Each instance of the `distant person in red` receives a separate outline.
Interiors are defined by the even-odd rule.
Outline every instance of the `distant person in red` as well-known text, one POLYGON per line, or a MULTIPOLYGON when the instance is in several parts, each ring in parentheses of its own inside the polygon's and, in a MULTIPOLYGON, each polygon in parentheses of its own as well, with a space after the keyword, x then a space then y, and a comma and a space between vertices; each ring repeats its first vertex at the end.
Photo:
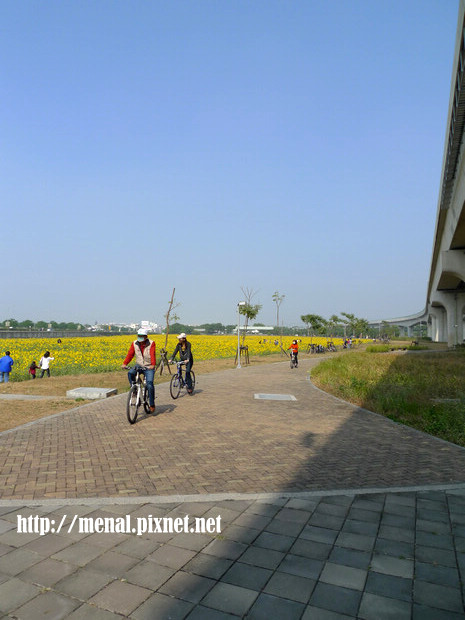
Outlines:
POLYGON ((148 338, 146 329, 142 328, 137 331, 137 339, 131 345, 122 366, 126 370, 130 362, 135 356, 136 365, 128 371, 128 377, 130 385, 134 383, 137 370, 142 371, 145 376, 148 391, 150 411, 153 413, 155 410, 155 397, 154 378, 156 363, 156 343, 148 338))
POLYGON ((291 350, 291 355, 294 355, 296 368, 298 365, 298 353, 299 347, 298 342, 297 340, 293 340, 292 343, 288 349, 289 350, 291 350))

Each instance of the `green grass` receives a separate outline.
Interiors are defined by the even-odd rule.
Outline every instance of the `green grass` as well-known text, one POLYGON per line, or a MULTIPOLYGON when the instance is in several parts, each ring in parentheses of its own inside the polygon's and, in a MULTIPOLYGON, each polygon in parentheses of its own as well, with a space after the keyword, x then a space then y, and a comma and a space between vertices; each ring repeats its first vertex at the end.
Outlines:
POLYGON ((384 415, 396 421, 465 447, 465 352, 461 351, 432 353, 398 354, 386 354, 374 355, 368 352, 356 352, 346 355, 325 360, 312 371, 312 381, 320 388, 357 405, 384 415))

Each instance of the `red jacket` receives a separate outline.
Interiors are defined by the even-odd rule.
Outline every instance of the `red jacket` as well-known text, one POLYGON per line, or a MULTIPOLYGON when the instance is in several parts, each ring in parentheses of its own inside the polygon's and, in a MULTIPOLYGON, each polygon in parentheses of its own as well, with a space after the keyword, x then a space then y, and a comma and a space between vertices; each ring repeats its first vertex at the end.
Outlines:
POLYGON ((131 345, 127 355, 123 363, 124 366, 128 365, 131 360, 133 359, 136 354, 135 346, 139 347, 141 355, 145 358, 144 353, 145 349, 149 344, 150 361, 150 365, 156 366, 156 347, 155 342, 148 339, 142 342, 134 341, 131 345))

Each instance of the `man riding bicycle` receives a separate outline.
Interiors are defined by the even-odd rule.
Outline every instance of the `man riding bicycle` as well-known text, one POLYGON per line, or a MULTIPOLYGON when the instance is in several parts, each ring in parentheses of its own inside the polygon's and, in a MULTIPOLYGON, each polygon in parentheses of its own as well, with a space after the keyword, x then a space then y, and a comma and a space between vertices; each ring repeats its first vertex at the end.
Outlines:
POLYGON ((192 384, 192 378, 190 373, 193 363, 193 357, 191 349, 191 343, 187 341, 185 333, 181 333, 178 337, 178 343, 171 357, 170 362, 174 362, 173 361, 179 351, 181 361, 186 362, 186 378, 187 390, 190 395, 193 391, 192 384))
POLYGON ((122 369, 127 369, 131 360, 135 357, 136 365, 128 371, 128 377, 130 385, 134 383, 136 374, 139 369, 145 376, 149 400, 150 412, 155 412, 155 396, 154 379, 156 363, 156 343, 148 338, 146 329, 142 328, 137 331, 137 339, 131 345, 127 355, 122 364, 122 369))

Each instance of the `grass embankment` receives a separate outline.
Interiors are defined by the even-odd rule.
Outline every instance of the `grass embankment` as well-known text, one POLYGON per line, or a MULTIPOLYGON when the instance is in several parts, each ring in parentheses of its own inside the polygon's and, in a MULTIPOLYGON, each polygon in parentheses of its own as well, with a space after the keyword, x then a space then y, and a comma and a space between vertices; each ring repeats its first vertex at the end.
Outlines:
POLYGON ((464 351, 440 352, 371 353, 367 350, 325 360, 312 371, 312 382, 322 389, 352 403, 381 414, 395 421, 465 447, 465 355, 464 351))

